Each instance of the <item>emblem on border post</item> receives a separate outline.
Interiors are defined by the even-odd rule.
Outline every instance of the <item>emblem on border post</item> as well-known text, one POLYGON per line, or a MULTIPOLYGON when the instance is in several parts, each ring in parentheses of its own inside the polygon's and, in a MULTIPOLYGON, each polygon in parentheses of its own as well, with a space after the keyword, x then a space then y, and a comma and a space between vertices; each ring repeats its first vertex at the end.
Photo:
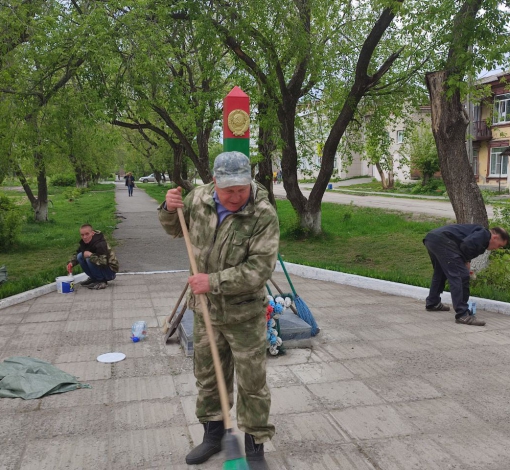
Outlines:
POLYGON ((240 109, 236 109, 229 113, 228 118, 228 126, 231 132, 236 136, 240 136, 244 135, 249 128, 250 119, 248 113, 240 109))

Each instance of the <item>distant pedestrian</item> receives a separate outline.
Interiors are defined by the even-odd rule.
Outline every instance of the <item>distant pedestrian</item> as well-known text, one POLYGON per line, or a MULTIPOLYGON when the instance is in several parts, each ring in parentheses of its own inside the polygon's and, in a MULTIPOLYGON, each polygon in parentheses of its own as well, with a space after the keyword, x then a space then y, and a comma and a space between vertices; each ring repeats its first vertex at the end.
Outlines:
POLYGON ((282 181, 282 171, 280 170, 278 170, 277 175, 277 184, 280 184, 282 181))
POLYGON ((95 231, 90 224, 85 224, 80 227, 80 235, 81 239, 78 249, 67 265, 67 270, 71 274, 73 267, 79 264, 84 272, 89 276, 87 280, 80 284, 86 286, 90 289, 106 289, 108 281, 114 280, 119 269, 119 264, 114 252, 107 242, 104 236, 100 231, 95 231))
POLYGON ((133 194, 133 189, 135 186, 135 179, 131 172, 128 172, 125 177, 125 184, 128 188, 128 196, 130 196, 130 198, 133 194))
POLYGON ((276 185, 277 181, 277 171, 274 171, 273 174, 273 181, 276 185))
POLYGON ((477 319, 473 312, 469 310, 467 303, 470 295, 470 263, 472 259, 482 254, 487 250, 495 250, 506 246, 509 240, 507 231, 499 227, 494 227, 489 230, 480 225, 472 224, 447 225, 431 231, 425 236, 423 242, 428 251, 433 267, 433 275, 429 295, 426 300, 426 311, 450 311, 449 307, 441 303, 441 295, 448 279, 453 307, 456 313, 455 318, 456 323, 478 326, 484 326, 485 322, 477 319))

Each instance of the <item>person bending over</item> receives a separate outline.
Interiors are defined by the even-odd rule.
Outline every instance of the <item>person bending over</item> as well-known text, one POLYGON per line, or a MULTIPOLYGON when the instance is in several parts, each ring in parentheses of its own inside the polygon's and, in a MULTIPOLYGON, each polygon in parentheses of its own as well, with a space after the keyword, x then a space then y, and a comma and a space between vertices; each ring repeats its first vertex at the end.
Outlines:
POLYGON ((429 254, 432 263, 433 273, 429 294, 426 300, 426 311, 450 311, 449 307, 441 303, 441 294, 445 287, 446 279, 449 283, 456 323, 478 326, 484 326, 485 322, 476 318, 468 307, 468 303, 470 292, 470 263, 472 259, 482 254, 487 250, 495 250, 506 246, 509 240, 509 235, 503 228, 495 227, 489 230, 480 225, 474 224, 455 224, 444 226, 430 231, 425 237, 423 242, 429 254))

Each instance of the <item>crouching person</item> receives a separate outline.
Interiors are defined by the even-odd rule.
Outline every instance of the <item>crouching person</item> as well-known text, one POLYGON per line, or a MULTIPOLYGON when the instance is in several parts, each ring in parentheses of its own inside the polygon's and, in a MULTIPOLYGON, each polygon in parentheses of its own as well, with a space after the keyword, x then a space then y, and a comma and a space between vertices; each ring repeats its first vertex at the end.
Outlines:
POLYGON ((91 289, 105 289, 109 281, 114 280, 119 269, 119 264, 114 252, 109 245, 104 236, 100 231, 95 231, 90 224, 85 224, 80 227, 80 233, 81 239, 78 249, 66 266, 69 273, 71 273, 74 266, 79 264, 84 272, 88 275, 88 279, 80 284, 91 289))

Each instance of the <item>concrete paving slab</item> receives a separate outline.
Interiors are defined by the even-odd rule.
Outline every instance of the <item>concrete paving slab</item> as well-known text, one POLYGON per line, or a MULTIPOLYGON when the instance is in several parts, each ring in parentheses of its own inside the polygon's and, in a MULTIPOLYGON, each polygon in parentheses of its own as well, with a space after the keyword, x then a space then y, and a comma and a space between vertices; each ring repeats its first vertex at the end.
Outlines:
POLYGON ((165 465, 172 468, 173 464, 181 463, 184 459, 185 455, 190 449, 189 441, 187 437, 187 430, 185 427, 169 426, 165 428, 149 429, 130 431, 125 431, 121 433, 113 433, 111 437, 112 461, 112 466, 115 468, 133 469, 144 468, 150 468, 156 465, 165 465))
POLYGON ((418 430, 409 419, 401 416, 398 413, 392 406, 381 404, 383 405, 350 407, 343 410, 332 411, 331 414, 338 424, 347 431, 350 436, 355 439, 375 439, 416 434, 418 430))
POLYGON ((20 464, 20 469, 27 470, 53 470, 59 468, 65 468, 71 470, 81 470, 87 468, 106 469, 108 464, 108 442, 107 435, 99 435, 93 436, 68 437, 64 436, 53 437, 50 439, 34 439, 30 441, 30 445, 27 445, 20 464))

